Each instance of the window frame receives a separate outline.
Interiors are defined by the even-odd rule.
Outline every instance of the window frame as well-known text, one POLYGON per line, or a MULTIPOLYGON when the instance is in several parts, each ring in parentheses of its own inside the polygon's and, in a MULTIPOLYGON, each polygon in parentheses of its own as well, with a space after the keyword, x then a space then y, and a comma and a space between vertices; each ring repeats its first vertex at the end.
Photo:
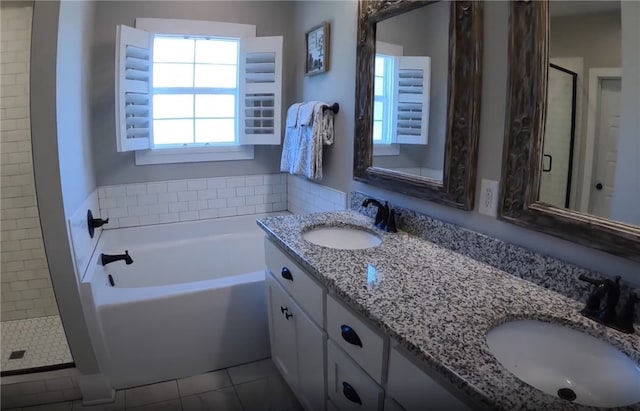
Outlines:
MULTIPOLYGON (((249 160, 254 158, 254 145, 240 145, 239 137, 238 122, 236 121, 236 139, 235 143, 210 145, 206 143, 181 147, 173 146, 156 147, 155 141, 151 140, 151 150, 135 150, 135 165, 194 162, 237 160, 249 160)), ((214 37, 238 39, 256 37, 256 25, 221 22, 193 20, 150 18, 136 18, 135 28, 145 30, 150 34, 152 39, 157 35, 166 35, 204 37, 214 37)), ((235 92, 237 105, 239 94, 239 81, 235 92)), ((150 91, 150 100, 153 101, 153 91, 150 91)), ((151 45, 151 56, 153 56, 153 39, 151 45)), ((153 70, 151 70, 151 85, 152 83, 153 70)), ((236 120, 238 119, 238 112, 236 112, 236 120)), ((154 89, 150 85, 150 90, 154 89)))
POLYGON ((376 100, 383 101, 383 137, 381 142, 373 142, 373 156, 384 156, 399 155, 400 151, 399 146, 393 140, 392 130, 394 97, 393 89, 395 80, 394 57, 403 56, 403 47, 399 45, 378 41, 376 43, 376 57, 379 56, 385 58, 385 75, 383 78, 386 98, 379 99, 374 93, 374 103, 376 100))

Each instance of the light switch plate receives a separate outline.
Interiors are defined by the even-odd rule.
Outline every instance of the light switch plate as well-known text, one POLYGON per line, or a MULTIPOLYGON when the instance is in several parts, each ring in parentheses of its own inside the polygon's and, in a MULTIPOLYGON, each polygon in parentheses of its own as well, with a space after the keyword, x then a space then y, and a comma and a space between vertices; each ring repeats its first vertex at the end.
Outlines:
POLYGON ((499 185, 498 181, 486 179, 482 179, 481 184, 481 193, 478 211, 479 213, 494 217, 498 216, 497 215, 497 210, 499 190, 499 185))

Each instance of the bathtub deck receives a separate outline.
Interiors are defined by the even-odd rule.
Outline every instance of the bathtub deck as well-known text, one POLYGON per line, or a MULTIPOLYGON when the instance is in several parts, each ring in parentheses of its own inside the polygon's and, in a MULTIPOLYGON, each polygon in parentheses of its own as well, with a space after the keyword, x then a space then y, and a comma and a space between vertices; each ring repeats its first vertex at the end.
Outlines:
POLYGON ((83 407, 80 401, 57 403, 21 408, 22 411, 61 410, 129 410, 168 411, 179 410, 188 411, 192 410, 259 411, 267 410, 280 411, 294 411, 303 410, 294 395, 280 376, 270 359, 267 359, 239 366, 198 375, 192 377, 118 391, 115 403, 89 407, 83 407))

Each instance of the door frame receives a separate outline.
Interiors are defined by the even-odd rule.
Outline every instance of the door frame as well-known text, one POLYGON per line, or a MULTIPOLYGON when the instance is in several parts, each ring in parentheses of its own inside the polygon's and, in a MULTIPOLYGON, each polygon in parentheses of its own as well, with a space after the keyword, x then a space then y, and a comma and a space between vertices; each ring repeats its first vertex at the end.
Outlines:
POLYGON ((622 79, 622 68, 592 68, 588 70, 589 76, 589 82, 587 106, 587 130, 586 137, 585 158, 583 172, 582 188, 580 206, 580 212, 589 213, 589 205, 592 175, 594 156, 595 138, 596 134, 597 120, 599 113, 600 94, 602 81, 610 79, 622 79), (588 108, 595 108, 593 111, 588 108))

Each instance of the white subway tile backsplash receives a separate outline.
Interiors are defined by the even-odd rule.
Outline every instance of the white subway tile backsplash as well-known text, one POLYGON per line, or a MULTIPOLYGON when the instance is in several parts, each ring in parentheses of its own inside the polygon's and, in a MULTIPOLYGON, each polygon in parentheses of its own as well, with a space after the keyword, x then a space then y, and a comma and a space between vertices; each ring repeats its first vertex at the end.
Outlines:
POLYGON ((337 190, 313 182, 303 177, 290 175, 288 176, 287 194, 288 210, 295 214, 300 214, 318 212, 343 210, 347 208, 347 194, 337 190))
POLYGON ((183 201, 190 201, 197 200, 198 194, 197 196, 197 191, 185 191, 183 192, 179 192, 178 195, 178 200, 182 202, 183 201))
POLYGON ((261 175, 222 177, 202 179, 154 182, 145 184, 138 183, 126 185, 100 187, 98 191, 100 204, 101 218, 115 218, 114 224, 110 224, 104 229, 142 225, 232 216, 277 211, 285 211, 287 207, 287 176, 276 175, 261 175))
POLYGON ((180 220, 181 221, 188 221, 197 220, 199 216, 197 211, 189 211, 187 212, 182 212, 179 214, 180 220))
POLYGON ((206 180, 198 179, 200 180, 189 180, 187 183, 187 187, 188 191, 192 192, 194 191, 203 190, 207 189, 207 184, 206 180))
POLYGON ((229 198, 234 197, 236 196, 236 192, 234 188, 219 188, 221 189, 217 189, 217 197, 220 198, 229 198))
POLYGON ((168 191, 171 192, 175 192, 186 191, 187 189, 187 182, 185 181, 169 181, 168 183, 167 181, 168 191))

